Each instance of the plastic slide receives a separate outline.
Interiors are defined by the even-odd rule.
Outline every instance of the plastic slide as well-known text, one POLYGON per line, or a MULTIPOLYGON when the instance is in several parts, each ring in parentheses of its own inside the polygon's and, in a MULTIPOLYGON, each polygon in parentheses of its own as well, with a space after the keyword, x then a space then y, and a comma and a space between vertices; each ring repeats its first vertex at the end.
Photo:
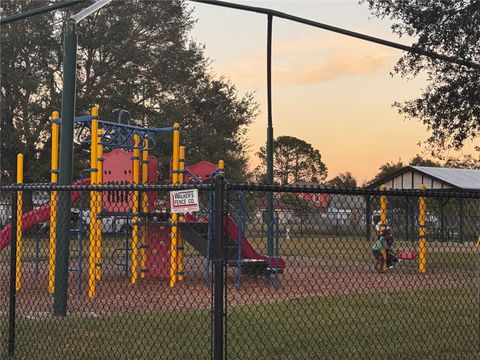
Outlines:
MULTIPOLYGON (((22 232, 37 224, 39 224, 50 220, 50 202, 38 208, 23 214, 22 219, 22 232)), ((11 224, 7 224, 0 232, 0 251, 9 245, 11 240, 11 224)), ((71 201, 72 203, 76 201, 80 198, 80 191, 71 191, 71 201)), ((86 178, 83 182, 83 185, 89 184, 90 180, 86 178)), ((80 181, 73 184, 76 185, 80 185, 80 181)))
MULTIPOLYGON (((257 252, 245 237, 242 242, 242 258, 252 260, 261 260, 268 261, 269 257, 265 255, 261 254, 257 252)), ((225 216, 225 225, 228 237, 233 239, 238 243, 238 226, 234 220, 229 216, 225 216)), ((268 267, 271 268, 277 268, 280 270, 285 270, 285 262, 282 258, 273 256, 270 260, 268 267), (278 258, 278 264, 276 263, 278 258)))
MULTIPOLYGON (((246 238, 244 238, 242 244, 242 259, 251 260, 257 260, 268 261, 269 257, 258 252, 257 252, 246 238)), ((234 220, 229 216, 225 216, 225 224, 226 231, 228 238, 238 243, 238 226, 234 220)), ((278 257, 278 266, 277 263, 277 259, 275 256, 270 259, 269 268, 277 268, 277 266, 279 270, 285 270, 285 262, 282 258, 278 257)), ((188 214, 185 220, 188 222, 202 222, 193 215, 188 214)))

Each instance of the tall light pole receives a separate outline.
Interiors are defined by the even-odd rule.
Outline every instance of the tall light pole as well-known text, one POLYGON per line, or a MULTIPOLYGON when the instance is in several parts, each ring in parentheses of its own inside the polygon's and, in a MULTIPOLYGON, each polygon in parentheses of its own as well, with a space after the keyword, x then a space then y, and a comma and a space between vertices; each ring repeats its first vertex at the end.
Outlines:
MULTIPOLYGON (((274 149, 273 122, 272 119, 272 44, 272 28, 273 16, 270 14, 267 15, 267 185, 273 185, 274 181, 274 155, 273 157, 274 149)), ((273 254, 273 214, 274 210, 273 201, 273 192, 267 192, 267 248, 269 257, 273 254)))
MULTIPOLYGON (((113 0, 98 0, 97 2, 79 12, 68 20, 65 26, 63 71, 62 112, 60 146, 59 185, 68 185, 72 184, 73 178, 73 137, 75 110, 76 88, 76 68, 77 46, 76 24, 112 1, 113 0)), ((53 309, 54 316, 66 316, 67 310, 68 288, 68 277, 70 240, 71 190, 59 191, 57 222, 56 226, 57 238, 55 264, 55 283, 53 309)))

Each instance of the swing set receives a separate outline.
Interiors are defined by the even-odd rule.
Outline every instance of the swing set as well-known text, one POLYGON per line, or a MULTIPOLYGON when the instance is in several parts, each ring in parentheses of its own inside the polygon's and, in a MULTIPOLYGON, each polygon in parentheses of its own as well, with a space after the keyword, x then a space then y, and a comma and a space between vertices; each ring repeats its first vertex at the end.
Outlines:
MULTIPOLYGON (((418 203, 418 239, 417 244, 412 245, 411 247, 398 250, 395 255, 399 259, 406 261, 413 261, 418 259, 418 269, 420 273, 425 273, 427 264, 426 251, 426 198, 420 195, 418 203)), ((386 195, 382 195, 380 198, 380 231, 387 227, 387 216, 388 200, 386 195)), ((384 269, 382 270, 386 271, 386 251, 382 252, 384 259, 383 263, 384 269)), ((424 190, 427 188, 423 185, 421 185, 419 190, 424 190)), ((385 192, 386 188, 384 184, 380 189, 385 192)))

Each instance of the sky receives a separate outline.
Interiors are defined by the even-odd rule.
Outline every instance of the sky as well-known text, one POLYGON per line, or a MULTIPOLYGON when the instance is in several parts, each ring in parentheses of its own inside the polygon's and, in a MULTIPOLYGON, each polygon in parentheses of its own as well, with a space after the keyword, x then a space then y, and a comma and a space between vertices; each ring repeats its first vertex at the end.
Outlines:
MULTIPOLYGON (((408 80, 391 74, 392 68, 403 52, 286 20, 273 18, 272 79, 272 99, 274 136, 290 135, 305 140, 321 151, 323 162, 327 165, 330 178, 349 170, 360 185, 374 176, 382 164, 401 160, 405 163, 417 154, 426 154, 425 147, 419 144, 428 138, 427 127, 415 120, 405 120, 392 105, 395 101, 414 99, 427 84, 424 76, 408 80)), ((212 60, 212 71, 217 77, 224 76, 234 84, 241 95, 251 91, 259 105, 259 114, 249 128, 248 138, 252 168, 260 162, 254 153, 266 142, 267 115, 266 100, 266 19, 265 15, 191 2, 192 15, 197 21, 191 35, 198 42, 204 44, 206 56, 212 60)), ((231 0, 237 3, 268 8, 374 36, 411 45, 413 40, 406 37, 399 39, 391 30, 391 20, 374 18, 365 4, 347 0, 291 0, 249 1, 231 0)))

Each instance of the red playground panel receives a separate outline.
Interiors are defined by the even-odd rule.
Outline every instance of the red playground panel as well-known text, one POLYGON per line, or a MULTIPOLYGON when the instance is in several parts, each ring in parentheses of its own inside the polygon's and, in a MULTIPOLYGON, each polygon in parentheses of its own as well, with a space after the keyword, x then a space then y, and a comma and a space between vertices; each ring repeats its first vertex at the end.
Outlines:
MULTIPOLYGON (((103 165, 103 184, 129 184, 133 183, 133 168, 132 153, 121 149, 115 149, 110 152, 103 155, 104 160, 103 165)), ((127 212, 131 210, 133 204, 132 197, 132 193, 127 191, 110 191, 103 194, 104 209, 109 212, 127 212)), ((149 155, 148 162, 148 183, 153 184, 157 183, 158 177, 158 160, 154 157, 149 155)), ((149 212, 153 210, 156 199, 156 192, 148 192, 148 204, 149 212)))
POLYGON ((169 278, 170 260, 170 250, 171 238, 170 227, 154 225, 148 226, 147 234, 146 263, 147 272, 145 277, 162 278, 169 278))
MULTIPOLYGON (((213 174, 218 170, 218 166, 207 161, 201 161, 193 165, 185 167, 188 171, 196 176, 203 182, 211 179, 213 174)), ((185 183, 190 183, 193 179, 191 175, 187 173, 185 176, 185 183)))
MULTIPOLYGON (((128 184, 132 183, 133 172, 132 169, 133 163, 131 158, 132 154, 121 149, 115 149, 110 152, 103 155, 103 184, 128 184)), ((105 210, 109 212, 128 212, 132 207, 132 198, 128 191, 106 191, 103 196, 103 205, 105 210)))
MULTIPOLYGON (((158 160, 153 156, 149 156, 148 159, 148 184, 157 184, 158 182, 158 174, 159 176, 158 167, 158 160)), ((151 191, 147 193, 148 195, 148 211, 150 212, 154 211, 155 207, 155 203, 157 199, 157 192, 155 191, 151 191)))

